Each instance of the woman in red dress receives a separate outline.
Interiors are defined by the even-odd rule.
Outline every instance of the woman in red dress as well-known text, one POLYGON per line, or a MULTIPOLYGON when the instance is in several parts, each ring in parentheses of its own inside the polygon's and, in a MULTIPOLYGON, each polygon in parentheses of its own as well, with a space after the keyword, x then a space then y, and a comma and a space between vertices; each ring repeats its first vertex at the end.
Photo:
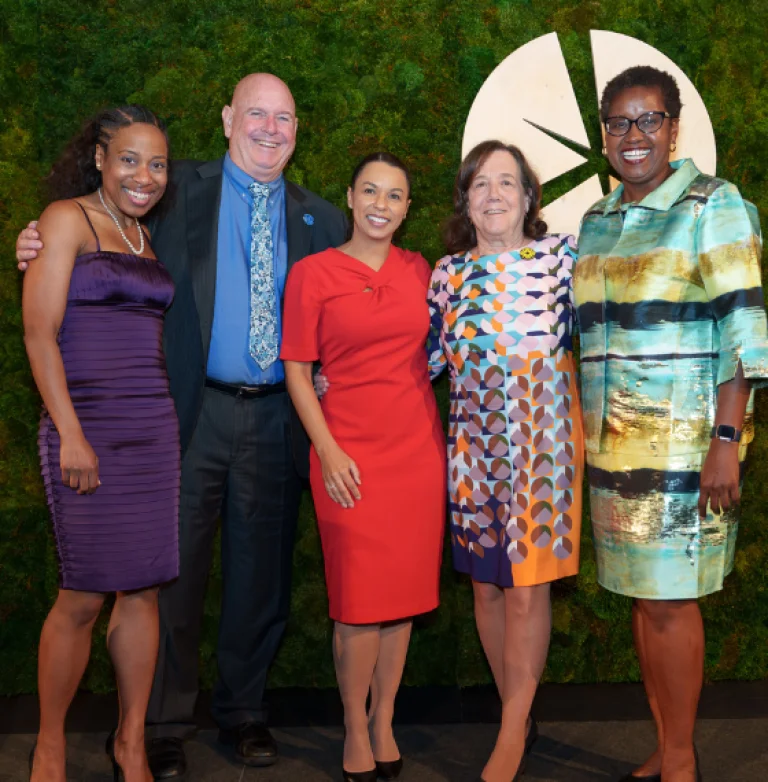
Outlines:
POLYGON ((445 441, 429 377, 425 344, 430 322, 426 296, 431 270, 422 255, 395 247, 390 241, 409 210, 410 181, 403 163, 387 153, 377 153, 362 160, 354 172, 347 200, 353 216, 352 240, 341 246, 306 258, 294 266, 287 281, 282 349, 288 390, 312 442, 310 479, 323 550, 330 616, 335 621, 333 641, 334 661, 345 714, 344 779, 357 782, 395 778, 403 765, 391 730, 394 702, 404 666, 413 616, 437 608, 446 494, 445 441), (320 403, 312 386, 312 363, 320 360, 331 387, 320 403), (371 692, 370 712, 366 714, 366 699, 371 692))

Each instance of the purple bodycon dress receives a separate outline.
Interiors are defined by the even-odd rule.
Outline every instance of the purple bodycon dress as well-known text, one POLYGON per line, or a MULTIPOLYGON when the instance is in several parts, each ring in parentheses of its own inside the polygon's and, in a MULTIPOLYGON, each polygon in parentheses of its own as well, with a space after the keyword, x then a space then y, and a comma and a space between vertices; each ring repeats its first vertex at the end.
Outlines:
POLYGON ((85 436, 98 456, 101 485, 93 495, 79 495, 61 482, 59 433, 44 408, 39 433, 41 466, 60 562, 60 586, 65 589, 95 592, 136 590, 171 580, 179 574, 178 523, 180 465, 178 423, 169 387, 162 344, 163 317, 175 290, 169 273, 161 263, 125 253, 101 251, 97 236, 97 251, 79 256, 75 261, 59 341, 69 392, 85 436))

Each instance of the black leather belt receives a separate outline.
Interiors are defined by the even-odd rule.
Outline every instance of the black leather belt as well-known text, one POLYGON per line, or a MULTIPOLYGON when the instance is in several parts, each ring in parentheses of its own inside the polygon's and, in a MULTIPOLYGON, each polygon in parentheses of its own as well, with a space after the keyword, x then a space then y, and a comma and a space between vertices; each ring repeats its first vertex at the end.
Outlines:
POLYGON ((262 397, 286 391, 286 384, 282 381, 272 384, 267 384, 252 386, 242 386, 223 382, 206 377, 205 386, 234 397, 239 398, 246 399, 262 397))

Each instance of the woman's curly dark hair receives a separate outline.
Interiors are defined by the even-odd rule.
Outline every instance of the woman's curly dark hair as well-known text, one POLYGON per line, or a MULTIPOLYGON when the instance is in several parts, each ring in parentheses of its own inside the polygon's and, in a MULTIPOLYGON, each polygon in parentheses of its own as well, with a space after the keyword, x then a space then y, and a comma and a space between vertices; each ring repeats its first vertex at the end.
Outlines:
POLYGON ((443 238, 447 251, 452 255, 462 254, 477 246, 477 236, 475 228, 470 219, 468 192, 478 171, 492 154, 499 151, 508 152, 517 162, 521 173, 523 190, 530 200, 529 207, 524 218, 523 228, 525 236, 532 239, 541 239, 547 233, 547 224, 539 218, 542 191, 540 182, 520 149, 513 145, 497 140, 489 140, 480 143, 469 152, 462 162, 455 180, 453 197, 454 213, 446 222, 443 232, 443 238))
POLYGON ((102 180, 101 172, 96 168, 95 157, 96 147, 100 146, 106 151, 111 139, 120 129, 136 123, 146 123, 158 128, 163 134, 168 144, 168 136, 164 123, 150 110, 140 105, 130 104, 105 110, 85 122, 80 131, 71 140, 52 168, 46 180, 52 200, 68 199, 82 196, 93 192, 101 186, 102 180))

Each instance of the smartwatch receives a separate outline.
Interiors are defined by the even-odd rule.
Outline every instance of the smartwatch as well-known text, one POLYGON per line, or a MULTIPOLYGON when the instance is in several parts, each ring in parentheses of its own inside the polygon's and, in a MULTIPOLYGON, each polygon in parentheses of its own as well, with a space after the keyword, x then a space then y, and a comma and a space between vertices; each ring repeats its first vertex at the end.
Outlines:
POLYGON ((729 425, 720 424, 720 425, 713 427, 711 431, 711 438, 716 438, 723 441, 732 442, 740 442, 742 432, 734 427, 729 425))

